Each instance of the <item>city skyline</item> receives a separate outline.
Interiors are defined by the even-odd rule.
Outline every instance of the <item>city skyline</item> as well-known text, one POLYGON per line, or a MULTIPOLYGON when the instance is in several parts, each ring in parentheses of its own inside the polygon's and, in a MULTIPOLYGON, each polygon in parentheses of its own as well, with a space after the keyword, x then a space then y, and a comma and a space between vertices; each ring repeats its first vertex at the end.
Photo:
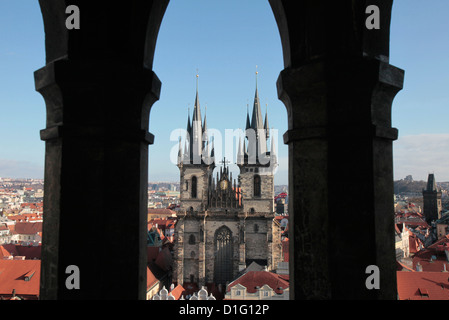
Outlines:
MULTIPOLYGON (((196 87, 196 75, 199 74, 198 89, 202 115, 207 110, 208 126, 221 130, 244 128, 248 104, 251 109, 254 97, 256 65, 258 73, 258 86, 263 114, 268 108, 269 124, 279 132, 277 141, 279 168, 275 178, 275 184, 287 184, 288 146, 283 144, 282 135, 287 129, 287 111, 277 96, 276 83, 279 72, 283 69, 282 52, 278 30, 268 1, 229 1, 225 3, 212 3, 202 0, 188 1, 171 0, 159 32, 154 61, 154 70, 162 83, 161 98, 152 106, 149 131, 155 135, 155 143, 149 147, 149 181, 175 181, 179 179, 179 170, 170 160, 170 153, 178 139, 171 139, 171 132, 185 128, 188 110, 192 113, 196 87)), ((435 173, 437 181, 449 181, 449 136, 447 125, 449 99, 447 94, 449 65, 447 57, 449 46, 443 39, 449 23, 443 14, 449 9, 449 4, 441 3, 424 4, 416 1, 394 1, 391 34, 390 63, 405 70, 404 88, 394 99, 392 113, 392 125, 399 129, 399 139, 394 142, 394 180, 410 175, 416 180, 425 180, 429 172, 435 173)), ((22 3, 9 0, 0 4, 0 28, 11 31, 0 34, 0 112, 1 116, 0 137, 0 177, 43 178, 45 143, 39 139, 39 131, 45 127, 45 104, 41 95, 34 90, 33 72, 45 65, 44 33, 41 13, 37 2, 22 3)), ((236 172, 236 166, 231 166, 231 171, 236 172)))

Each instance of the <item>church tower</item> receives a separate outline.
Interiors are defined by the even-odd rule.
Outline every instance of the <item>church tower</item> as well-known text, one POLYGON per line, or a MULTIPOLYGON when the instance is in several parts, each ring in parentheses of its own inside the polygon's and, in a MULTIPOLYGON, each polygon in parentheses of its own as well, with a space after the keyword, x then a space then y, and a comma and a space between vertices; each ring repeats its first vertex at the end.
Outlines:
POLYGON ((207 197, 212 180, 212 174, 215 167, 214 151, 213 142, 211 147, 208 139, 206 115, 203 122, 201 116, 201 112, 198 91, 198 74, 197 77, 197 85, 192 122, 189 113, 188 117, 184 150, 182 151, 181 140, 179 140, 178 158, 177 165, 180 171, 180 190, 181 210, 186 210, 193 211, 204 210, 207 197))
POLYGON ((247 129, 244 139, 240 138, 238 149, 237 161, 240 171, 239 178, 234 180, 227 164, 231 162, 223 158, 215 176, 214 171, 216 162, 213 139, 209 148, 206 119, 202 123, 197 89, 192 122, 188 114, 186 142, 184 148, 179 140, 178 161, 181 188, 180 197, 181 207, 177 214, 178 220, 175 229, 175 249, 173 279, 179 284, 195 283, 200 286, 212 283, 223 288, 244 269, 254 262, 273 271, 282 258, 282 251, 280 239, 281 232, 279 223, 274 219, 274 169, 277 164, 273 139, 271 139, 271 152, 267 151, 269 135, 267 113, 263 124, 256 82, 256 90, 252 118, 247 114, 247 129))
POLYGON ((442 206, 442 200, 441 202, 442 192, 437 189, 436 182, 434 174, 428 174, 427 188, 422 190, 423 196, 423 212, 426 222, 430 225, 432 221, 437 220, 441 218, 442 206))
POLYGON ((265 114, 265 121, 263 122, 257 84, 257 71, 256 73, 256 86, 251 121, 248 110, 247 112, 245 136, 243 142, 239 141, 239 145, 237 157, 237 164, 240 170, 239 181, 241 187, 244 191, 243 200, 246 210, 254 212, 274 212, 274 170, 278 166, 274 140, 272 138, 269 152, 267 146, 270 135, 267 110, 265 114))

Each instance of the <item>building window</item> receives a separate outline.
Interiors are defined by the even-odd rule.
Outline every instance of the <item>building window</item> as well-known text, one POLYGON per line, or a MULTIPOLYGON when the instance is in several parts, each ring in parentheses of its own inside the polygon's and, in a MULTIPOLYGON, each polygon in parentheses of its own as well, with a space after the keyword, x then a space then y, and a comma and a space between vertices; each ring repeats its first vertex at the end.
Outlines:
POLYGON ((257 224, 255 224, 254 227, 254 233, 258 233, 259 228, 257 224))
POLYGON ((194 176, 192 178, 191 196, 193 198, 197 198, 197 178, 198 177, 194 176))
POLYGON ((214 276, 214 283, 226 285, 225 284, 233 279, 233 258, 232 237, 232 233, 230 229, 225 226, 221 226, 216 232, 214 237, 215 251, 214 276))
POLYGON ((192 233, 189 237, 189 244, 193 245, 194 243, 195 245, 195 240, 196 240, 194 235, 192 233))
POLYGON ((260 197, 261 195, 261 179, 259 175, 255 175, 254 178, 254 197, 260 197))

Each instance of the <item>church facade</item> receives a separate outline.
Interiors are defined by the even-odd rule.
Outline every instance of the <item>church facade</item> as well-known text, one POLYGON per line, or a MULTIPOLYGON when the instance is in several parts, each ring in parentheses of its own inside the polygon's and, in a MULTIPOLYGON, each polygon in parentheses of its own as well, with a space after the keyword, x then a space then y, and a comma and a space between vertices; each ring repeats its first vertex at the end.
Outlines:
POLYGON ((202 120, 197 89, 192 122, 188 115, 186 142, 183 149, 179 141, 178 164, 180 172, 180 197, 181 207, 178 213, 178 220, 175 231, 175 260, 173 280, 180 284, 188 283, 225 285, 234 279, 238 273, 254 262, 273 271, 282 258, 282 250, 280 238, 281 232, 279 224, 274 218, 275 213, 274 202, 274 170, 277 164, 274 142, 272 138, 269 152, 267 147, 270 136, 267 114, 263 123, 258 92, 257 83, 251 120, 247 112, 245 136, 239 142, 236 162, 240 171, 237 180, 233 178, 226 159, 220 160, 217 167, 213 140, 209 141, 206 119, 202 120))

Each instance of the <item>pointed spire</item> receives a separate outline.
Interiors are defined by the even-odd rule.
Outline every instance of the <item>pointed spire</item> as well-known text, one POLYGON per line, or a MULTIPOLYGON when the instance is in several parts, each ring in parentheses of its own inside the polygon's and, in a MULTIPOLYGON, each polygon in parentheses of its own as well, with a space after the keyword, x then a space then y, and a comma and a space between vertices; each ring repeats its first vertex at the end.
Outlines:
POLYGON ((264 128, 263 120, 261 112, 259 94, 258 96, 257 80, 257 76, 258 72, 256 70, 256 85, 254 101, 252 117, 251 122, 251 127, 254 131, 256 137, 255 146, 248 146, 248 148, 251 148, 251 152, 249 152, 250 156, 257 162, 261 161, 260 157, 265 157, 263 156, 267 151, 267 141, 266 134, 258 135, 264 128))
POLYGON ((203 125, 202 130, 203 133, 207 131, 207 119, 206 121, 207 115, 207 105, 206 103, 205 112, 204 121, 203 125))
POLYGON ((244 155, 247 155, 248 154, 246 144, 246 139, 244 139, 243 142, 243 147, 244 155))
POLYGON ((257 82, 257 76, 258 72, 256 70, 256 85, 254 101, 253 108, 251 123, 251 128, 255 130, 262 129, 263 129, 262 117, 261 112, 260 105, 260 101, 258 93, 257 82))
POLYGON ((181 135, 180 133, 179 139, 178 152, 178 156, 177 161, 179 166, 182 162, 182 148, 181 139, 181 135))
POLYGON ((270 136, 270 131, 268 122, 267 105, 266 106, 266 112, 264 124, 264 128, 266 133, 266 138, 268 139, 270 136))
POLYGON ((215 157, 214 142, 214 136, 212 136, 211 141, 212 139, 211 143, 212 142, 211 150, 210 159, 211 164, 215 163, 215 157))
POLYGON ((244 154, 243 147, 241 139, 241 136, 239 136, 239 141, 237 157, 237 165, 243 165, 244 161, 244 154))
POLYGON ((198 87, 198 73, 196 76, 197 80, 197 84, 196 93, 192 123, 192 129, 190 145, 191 157, 193 163, 197 164, 201 163, 201 154, 203 149, 202 128, 202 122, 200 106, 199 102, 198 87))
POLYGON ((200 121, 201 123, 201 115, 199 99, 198 88, 198 79, 199 75, 197 73, 196 77, 197 81, 196 79, 197 86, 196 84, 196 94, 194 108, 193 121, 200 121))
POLYGON ((187 128, 187 132, 190 136, 192 128, 190 117, 190 107, 188 107, 188 113, 187 128))
POLYGON ((427 190, 425 191, 430 191, 434 192, 438 191, 437 188, 436 182, 434 174, 429 174, 428 177, 427 186, 427 190))
POLYGON ((255 79, 256 85, 256 90, 257 88, 257 82, 258 74, 257 67, 259 66, 256 65, 255 79))
POLYGON ((275 146, 275 140, 272 136, 271 140, 270 157, 271 165, 277 165, 277 156, 275 146))
POLYGON ((249 106, 247 103, 247 114, 246 125, 246 129, 244 130, 247 130, 251 128, 251 124, 249 114, 249 106))
POLYGON ((209 143, 206 139, 204 142, 205 146, 204 147, 205 152, 203 153, 206 153, 202 156, 205 158, 205 162, 208 164, 210 164, 210 156, 209 143))

